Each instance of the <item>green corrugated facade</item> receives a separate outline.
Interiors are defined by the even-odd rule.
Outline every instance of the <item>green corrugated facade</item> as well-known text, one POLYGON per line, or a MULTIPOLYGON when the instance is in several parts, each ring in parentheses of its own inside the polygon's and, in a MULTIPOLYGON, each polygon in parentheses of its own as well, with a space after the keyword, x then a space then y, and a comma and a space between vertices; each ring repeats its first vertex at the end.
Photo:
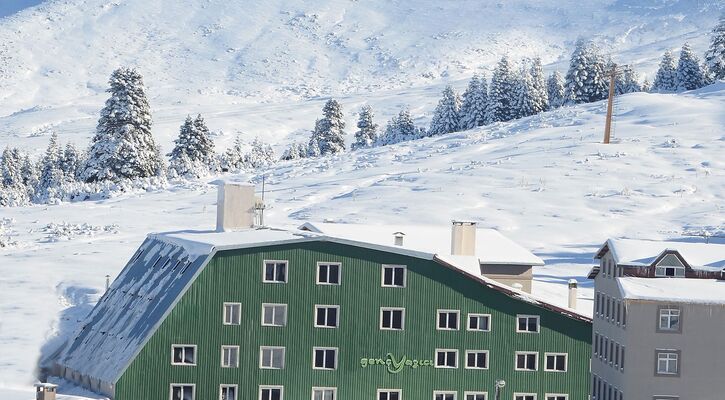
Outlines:
POLYGON ((219 384, 238 384, 240 400, 259 399, 259 385, 283 385, 286 400, 311 400, 312 387, 336 387, 338 400, 375 400, 377 388, 401 389, 405 400, 432 399, 434 390, 453 390, 464 400, 464 391, 486 391, 492 400, 496 378, 508 381, 501 399, 513 399, 513 392, 537 393, 539 400, 546 400, 545 393, 565 393, 572 400, 585 400, 589 394, 591 323, 569 317, 505 295, 434 261, 328 242, 309 242, 295 244, 218 252, 179 301, 116 384, 116 400, 169 400, 170 383, 192 383, 196 385, 196 400, 219 399, 219 384), (433 360, 435 348, 459 349, 458 369, 439 369, 432 367, 406 368, 393 375, 383 366, 361 367, 360 358, 383 358, 389 353, 414 359, 433 360), (261 303, 288 303, 288 322, 286 327, 261 327, 261 303), (285 368, 281 370, 263 370, 259 368, 259 346, 286 346, 285 368), (287 284, 266 284, 262 282, 263 260, 289 260, 289 277, 287 284), (314 328, 314 304, 340 305, 340 323, 337 329, 314 328), (381 288, 381 264, 407 265, 407 288, 381 288), (379 329, 380 307, 405 307, 405 331, 383 331, 379 329), (335 371, 313 370, 313 347, 339 347, 339 366, 335 371), (342 262, 341 286, 316 285, 317 262, 342 262), (171 344, 196 344, 198 351, 197 366, 171 366, 171 344), (461 328, 457 331, 436 330, 436 313, 439 308, 461 310, 461 328), (514 371, 515 351, 536 351, 540 353, 538 372, 514 371), (490 350, 489 370, 470 370, 465 368, 464 350, 490 350), (515 320, 517 314, 535 314, 541 317, 541 330, 539 334, 516 333, 515 320), (544 371, 544 352, 568 352, 568 371, 564 373, 544 371), (465 329, 465 316, 469 313, 492 314, 491 332, 470 332, 465 329), (240 345, 240 367, 232 369, 220 368, 221 345, 240 345), (241 302, 242 322, 240 326, 222 325, 223 302, 241 302))

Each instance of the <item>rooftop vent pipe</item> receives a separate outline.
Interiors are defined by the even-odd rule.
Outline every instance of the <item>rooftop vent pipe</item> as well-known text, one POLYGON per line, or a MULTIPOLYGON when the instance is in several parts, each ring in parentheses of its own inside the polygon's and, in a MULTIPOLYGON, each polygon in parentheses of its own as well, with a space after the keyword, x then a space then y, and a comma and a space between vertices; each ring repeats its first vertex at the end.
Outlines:
POLYGON ((396 232, 393 234, 394 238, 394 242, 395 246, 403 246, 405 233, 401 232, 396 232))
POLYGON ((577 299, 578 283, 576 279, 570 279, 568 282, 568 307, 571 309, 576 309, 577 305, 577 299))
POLYGON ((221 232, 253 228, 255 221, 255 209, 256 201, 254 185, 243 183, 222 182, 218 182, 217 217, 216 231, 221 232))
POLYGON ((451 255, 472 256, 476 255, 476 223, 474 222, 453 221, 452 226, 451 255))

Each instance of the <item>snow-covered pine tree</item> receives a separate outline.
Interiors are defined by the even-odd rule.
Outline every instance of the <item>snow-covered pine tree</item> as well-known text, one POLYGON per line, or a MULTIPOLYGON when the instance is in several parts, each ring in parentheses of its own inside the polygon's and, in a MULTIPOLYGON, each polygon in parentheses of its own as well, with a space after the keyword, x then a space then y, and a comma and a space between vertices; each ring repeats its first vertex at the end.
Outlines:
POLYGON ((221 170, 224 172, 245 170, 245 164, 242 139, 239 135, 235 139, 234 144, 226 150, 220 158, 221 170))
POLYGON ((32 161, 29 155, 25 154, 22 158, 21 169, 21 173, 22 179, 26 189, 28 199, 34 198, 34 194, 36 189, 38 185, 39 177, 38 165, 32 161))
POLYGON ((558 71, 554 71, 547 80, 547 92, 549 103, 551 109, 559 107, 564 104, 564 98, 565 94, 564 81, 562 75, 558 71))
POLYGON ((565 101, 573 104, 593 102, 605 99, 608 95, 608 85, 609 79, 606 72, 606 64, 597 47, 593 43, 578 40, 570 61, 569 69, 566 75, 565 86, 565 101))
POLYGON ((658 92, 673 92, 677 90, 677 67, 671 51, 666 51, 663 56, 656 74, 651 91, 658 92))
POLYGON ((2 153, 2 158, 0 161, 0 182, 7 188, 12 188, 16 187, 24 190, 24 183, 22 177, 22 159, 19 150, 15 148, 6 147, 2 153))
POLYGON ((163 160, 151 133, 152 122, 150 109, 146 96, 142 76, 135 69, 119 68, 112 73, 109 81, 110 87, 107 91, 111 94, 102 111, 88 154, 87 162, 81 175, 83 180, 92 181, 130 179, 157 176, 163 174, 163 160))
POLYGON ((255 137, 251 144, 251 149, 245 156, 245 164, 255 169, 263 168, 271 165, 276 161, 276 157, 271 146, 260 139, 259 137, 255 137))
POLYGON ((398 115, 393 117, 387 124, 384 133, 378 137, 378 139, 373 146, 381 146, 390 145, 414 139, 421 137, 421 132, 415 126, 408 108, 406 107, 401 110, 398 115))
POLYGON ((294 142, 284 151, 281 160, 287 161, 291 160, 295 160, 307 157, 307 146, 302 143, 294 142))
POLYGON ((318 120, 315 125, 315 129, 310 140, 310 156, 334 154, 342 152, 345 150, 344 138, 345 134, 344 130, 345 126, 344 118, 340 103, 333 99, 328 100, 323 108, 323 118, 318 120))
POLYGON ((714 28, 711 34, 710 45, 705 54, 705 62, 712 78, 713 79, 725 79, 725 14, 721 14, 718 24, 714 28))
POLYGON ((214 143, 211 139, 209 130, 204 121, 203 116, 199 115, 194 119, 188 116, 183 124, 180 128, 179 136, 175 141, 175 146, 170 155, 170 169, 176 174, 180 176, 187 175, 197 177, 203 176, 216 169, 214 143))
POLYGON ((649 79, 650 78, 645 77, 644 82, 643 80, 642 86, 641 88, 643 92, 648 92, 652 91, 652 85, 649 79))
POLYGON ((372 109, 369 105, 364 105, 360 110, 357 125, 358 130, 355 134, 355 142, 351 145, 352 150, 369 147, 374 143, 377 138, 378 132, 378 126, 373 122, 374 115, 372 109))
POLYGON ((455 132, 458 130, 459 122, 459 113, 461 105, 461 101, 459 96, 455 91, 452 86, 448 85, 442 92, 442 97, 439 101, 435 109, 431 122, 430 127, 428 131, 430 135, 437 135, 455 132))
POLYGON ((77 182, 83 160, 82 153, 73 144, 69 142, 63 151, 60 162, 60 167, 67 182, 77 182))
POLYGON ((507 121, 515 118, 516 112, 514 108, 514 94, 516 87, 516 78, 507 56, 503 56, 498 63, 491 78, 491 82, 489 89, 486 119, 487 123, 503 121, 507 121))
POLYGON ((488 101, 486 78, 474 74, 470 81, 466 90, 463 95, 463 99, 459 113, 459 130, 465 130, 472 129, 485 124, 486 114, 486 105, 488 101))
POLYGON ((549 109, 549 102, 547 85, 545 79, 541 59, 537 57, 533 60, 532 65, 530 70, 532 86, 532 94, 534 109, 534 115, 549 109))
POLYGON ((522 67, 518 75, 514 93, 514 101, 512 105, 514 113, 513 118, 519 118, 526 117, 535 114, 534 105, 534 92, 533 85, 530 73, 525 67, 522 67))
POLYGON ((47 149, 40 163, 40 175, 38 184, 34 194, 37 202, 43 203, 55 198, 57 191, 63 183, 65 179, 61 165, 61 161, 62 155, 60 147, 58 143, 58 137, 56 133, 52 133, 47 149))
POLYGON ((642 88, 638 81, 638 76, 631 65, 625 64, 617 67, 617 74, 615 82, 615 93, 618 95, 629 93, 640 92, 642 88))
POLYGON ((699 59, 693 51, 689 43, 685 43, 682 47, 677 67, 677 90, 680 91, 699 89, 705 85, 705 78, 701 68, 699 59))

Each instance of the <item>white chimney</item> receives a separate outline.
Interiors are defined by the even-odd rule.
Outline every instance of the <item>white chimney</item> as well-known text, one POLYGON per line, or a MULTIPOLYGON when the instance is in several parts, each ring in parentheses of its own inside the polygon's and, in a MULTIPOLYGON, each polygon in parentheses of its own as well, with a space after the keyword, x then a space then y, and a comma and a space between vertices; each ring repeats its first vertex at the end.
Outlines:
POLYGON ((578 283, 576 279, 570 279, 568 282, 568 307, 571 309, 576 309, 577 305, 577 293, 578 283))
POLYGON ((230 231, 253 228, 255 220, 255 204, 256 202, 254 185, 243 183, 220 182, 218 188, 217 211, 217 232, 230 231))
POLYGON ((403 246, 405 233, 401 232, 396 232, 392 235, 394 235, 394 244, 397 246, 403 246))
POLYGON ((452 228, 451 255, 474 256, 476 253, 476 222, 471 222, 453 221, 452 228))

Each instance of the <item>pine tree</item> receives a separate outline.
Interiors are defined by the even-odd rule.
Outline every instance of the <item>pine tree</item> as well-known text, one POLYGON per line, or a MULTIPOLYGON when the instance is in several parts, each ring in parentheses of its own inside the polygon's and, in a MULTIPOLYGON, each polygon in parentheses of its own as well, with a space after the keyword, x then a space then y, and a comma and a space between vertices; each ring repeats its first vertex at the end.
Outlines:
POLYGON ((45 202, 54 198, 57 191, 63 183, 65 179, 61 165, 62 153, 58 141, 58 137, 55 132, 51 137, 47 148, 40 165, 40 175, 38 185, 35 193, 36 201, 41 202, 45 202))
POLYGON ((22 157, 21 168, 21 174, 22 178, 26 191, 28 200, 33 198, 39 181, 39 175, 38 166, 33 162, 28 154, 26 154, 22 157))
POLYGON ((549 77, 547 81, 547 92, 549 103, 550 108, 557 108, 564 104, 565 94, 564 81, 562 75, 558 71, 554 71, 549 77))
POLYGON ((60 162, 60 167, 66 180, 72 182, 77 180, 79 175, 83 158, 81 153, 70 141, 66 146, 62 154, 60 162))
POLYGON ((2 159, 0 162, 0 182, 7 188, 13 188, 24 189, 24 183, 22 177, 22 159, 19 150, 15 148, 6 147, 2 154, 2 159))
POLYGON ((516 111, 514 107, 514 93, 516 89, 516 78, 513 72, 508 57, 502 57, 493 73, 489 90, 486 119, 488 123, 512 120, 516 115, 516 111))
POLYGON ((110 87, 108 91, 111 95, 102 111, 88 154, 88 159, 81 177, 87 181, 113 180, 130 179, 157 176, 163 173, 163 163, 159 149, 155 143, 151 131, 152 119, 141 75, 135 69, 121 68, 113 72, 109 81, 110 87))
POLYGON ((403 108, 396 117, 395 115, 387 124, 385 131, 378 139, 375 144, 377 146, 381 146, 394 144, 419 138, 422 136, 420 131, 415 126, 410 112, 407 108, 403 108))
POLYGON ((650 82, 649 78, 645 77, 641 88, 643 92, 648 92, 652 91, 652 85, 650 82))
POLYGON ((281 158, 281 159, 286 161, 291 160, 295 160, 307 157, 307 146, 301 143, 294 142, 285 150, 281 158))
POLYGON ((324 155, 340 153, 345 150, 344 138, 345 134, 344 130, 345 126, 344 118, 340 104, 334 99, 328 100, 323 109, 323 118, 318 120, 315 125, 315 129, 310 140, 310 146, 311 155, 324 155))
POLYGON ((607 78, 605 62, 598 49, 594 44, 579 39, 570 61, 570 66, 566 75, 565 90, 565 98, 566 102, 577 104, 598 101, 607 98, 608 94, 608 83, 609 79, 607 78))
POLYGON ((374 143, 377 138, 378 127, 373 120, 374 117, 372 109, 369 105, 365 105, 360 109, 357 125, 358 130, 355 134, 355 141, 352 145, 352 149, 355 150, 361 148, 369 147, 374 143))
POLYGON ((725 14, 722 14, 719 19, 718 23, 712 31, 710 41, 710 45, 705 55, 705 62, 712 78, 713 79, 725 79, 725 14))
POLYGON ((470 81, 468 86, 463 95, 463 99, 459 113, 459 130, 465 130, 472 129, 485 124, 486 112, 486 105, 488 101, 487 89, 487 85, 485 77, 480 78, 475 73, 470 81))
POLYGON ((617 67, 617 73, 615 83, 615 93, 618 95, 637 92, 641 92, 642 88, 638 81, 638 75, 630 65, 625 64, 617 67))
POLYGON ((245 164, 255 169, 263 168, 272 165, 275 161, 275 155, 270 144, 265 143, 257 136, 252 142, 250 152, 245 155, 245 164))
POLYGON ((699 60, 688 43, 685 43, 682 48, 677 67, 677 90, 680 91, 699 89, 705 85, 705 78, 701 69, 699 60))
POLYGON ((652 88, 652 91, 659 92, 673 92, 677 90, 677 67, 673 56, 670 51, 666 51, 659 65, 652 88))
POLYGON ((243 143, 240 135, 235 138, 234 144, 226 150, 224 154, 220 158, 221 169, 223 172, 236 171, 240 171, 246 168, 243 148, 243 143))
POLYGON ((532 79, 530 73, 526 68, 522 68, 517 78, 514 94, 513 111, 514 113, 513 118, 520 118, 530 116, 535 114, 534 95, 534 91, 532 79))
POLYGON ((437 135, 455 132, 458 130, 459 122, 459 113, 461 105, 461 101, 459 96, 452 87, 448 84, 442 93, 442 97, 439 101, 433 115, 430 126, 428 131, 430 135, 437 135))
POLYGON ((210 133, 201 115, 198 115, 194 120, 188 115, 183 125, 180 128, 179 136, 175 141, 175 146, 170 155, 170 169, 176 174, 182 176, 187 175, 199 177, 208 174, 208 172, 216 169, 214 144, 210 137, 210 133))

